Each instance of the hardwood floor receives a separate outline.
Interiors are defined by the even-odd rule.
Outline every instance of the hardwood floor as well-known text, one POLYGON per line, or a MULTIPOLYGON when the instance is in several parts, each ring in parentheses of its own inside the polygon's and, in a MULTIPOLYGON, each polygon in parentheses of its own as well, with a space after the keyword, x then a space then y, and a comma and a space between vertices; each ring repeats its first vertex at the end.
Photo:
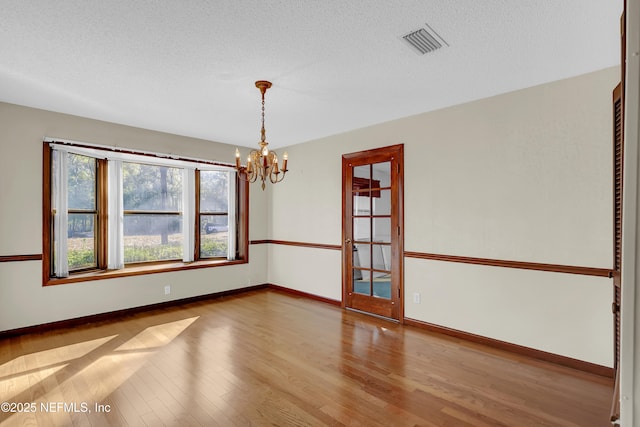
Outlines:
POLYGON ((352 312, 322 303, 268 289, 158 311, 154 311, 75 328, 9 338, 0 341, 0 402, 8 402, 21 413, 0 412, 0 426, 220 426, 253 425, 308 426, 326 425, 395 426, 606 426, 614 381, 605 378, 352 312))

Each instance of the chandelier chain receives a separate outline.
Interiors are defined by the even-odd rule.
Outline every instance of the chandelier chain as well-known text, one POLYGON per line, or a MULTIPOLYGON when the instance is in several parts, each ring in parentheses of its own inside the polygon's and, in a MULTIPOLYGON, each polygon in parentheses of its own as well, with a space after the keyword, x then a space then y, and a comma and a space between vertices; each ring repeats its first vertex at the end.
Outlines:
POLYGON ((267 91, 262 91, 262 107, 261 116, 262 120, 261 137, 261 142, 265 142, 266 137, 265 122, 265 92, 267 91))

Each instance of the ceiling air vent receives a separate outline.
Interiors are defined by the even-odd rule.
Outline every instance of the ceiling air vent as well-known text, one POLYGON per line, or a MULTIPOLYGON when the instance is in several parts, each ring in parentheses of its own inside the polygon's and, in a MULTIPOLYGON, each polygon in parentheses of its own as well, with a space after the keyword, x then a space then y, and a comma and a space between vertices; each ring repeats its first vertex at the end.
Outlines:
POLYGON ((444 45, 449 46, 447 42, 427 24, 425 24, 427 28, 421 28, 412 32, 402 37, 409 45, 421 54, 425 54, 436 50, 440 48, 444 45))

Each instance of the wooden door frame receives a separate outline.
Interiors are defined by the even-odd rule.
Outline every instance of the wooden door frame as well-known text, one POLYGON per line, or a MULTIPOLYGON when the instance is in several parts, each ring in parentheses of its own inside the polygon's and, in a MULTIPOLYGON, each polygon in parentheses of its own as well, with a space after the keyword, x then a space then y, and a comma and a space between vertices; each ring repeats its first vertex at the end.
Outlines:
POLYGON ((398 228, 398 234, 395 245, 392 238, 391 250, 393 263, 392 270, 397 276, 399 292, 398 303, 398 322, 404 324, 404 144, 389 146, 346 154, 342 156, 342 253, 342 296, 341 307, 345 310, 348 293, 350 270, 346 268, 348 257, 352 256, 352 252, 348 246, 346 229, 347 225, 345 221, 347 202, 347 194, 351 195, 351 190, 347 191, 346 184, 347 170, 349 163, 358 158, 374 156, 389 157, 397 161, 398 169, 396 179, 398 199, 392 198, 392 213, 394 206, 397 210, 398 228))

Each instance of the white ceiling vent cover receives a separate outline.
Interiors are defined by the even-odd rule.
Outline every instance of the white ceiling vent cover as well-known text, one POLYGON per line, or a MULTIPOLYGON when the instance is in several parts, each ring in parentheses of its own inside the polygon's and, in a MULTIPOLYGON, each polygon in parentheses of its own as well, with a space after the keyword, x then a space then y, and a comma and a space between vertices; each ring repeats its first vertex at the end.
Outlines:
POLYGON ((425 54, 436 50, 440 48, 444 45, 449 46, 445 40, 427 24, 424 25, 428 28, 421 28, 411 32, 402 37, 411 47, 421 54, 425 54))

